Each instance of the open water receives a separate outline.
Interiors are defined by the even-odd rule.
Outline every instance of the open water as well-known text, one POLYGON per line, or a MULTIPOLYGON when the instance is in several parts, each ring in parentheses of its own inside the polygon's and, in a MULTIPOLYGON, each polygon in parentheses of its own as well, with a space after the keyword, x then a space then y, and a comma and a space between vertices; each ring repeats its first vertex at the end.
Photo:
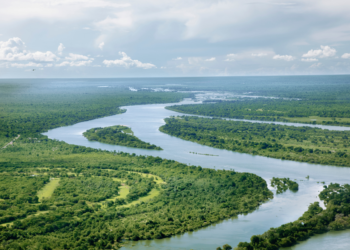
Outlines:
MULTIPOLYGON (((295 162, 245 154, 208 147, 167 135, 159 131, 159 127, 165 124, 164 119, 168 117, 181 114, 164 109, 171 104, 155 104, 123 107, 127 109, 126 113, 93 120, 51 130, 44 134, 50 138, 64 141, 71 144, 112 151, 120 151, 142 155, 150 155, 178 161, 183 163, 200 166, 207 168, 226 169, 233 169, 240 172, 250 172, 262 177, 269 183, 272 177, 288 177, 299 182, 299 191, 295 193, 288 191, 282 194, 275 195, 272 200, 262 205, 255 211, 247 215, 241 215, 235 218, 229 219, 202 229, 165 239, 133 242, 127 243, 122 249, 133 249, 137 250, 144 249, 197 249, 212 250, 224 244, 229 244, 234 247, 241 241, 248 241, 252 235, 263 233, 272 227, 277 227, 281 225, 298 219, 307 209, 309 204, 319 200, 318 193, 322 190, 323 180, 327 184, 336 182, 341 184, 350 182, 350 168, 337 167, 295 162), (105 127, 114 125, 128 125, 140 139, 163 148, 163 151, 137 149, 120 146, 109 145, 98 142, 90 142, 81 134, 86 130, 96 127, 105 127), (199 154, 211 154, 217 156, 207 156, 199 154), (310 176, 309 181, 304 177, 310 176), (193 154, 189 152, 201 153, 193 154)), ((350 230, 338 232, 333 232, 316 236, 290 249, 350 249, 350 230)), ((194 103, 190 100, 185 100, 178 104, 194 103)), ((350 128, 333 127, 336 131, 350 128)), ((319 126, 323 128, 332 129, 331 127, 319 126)))

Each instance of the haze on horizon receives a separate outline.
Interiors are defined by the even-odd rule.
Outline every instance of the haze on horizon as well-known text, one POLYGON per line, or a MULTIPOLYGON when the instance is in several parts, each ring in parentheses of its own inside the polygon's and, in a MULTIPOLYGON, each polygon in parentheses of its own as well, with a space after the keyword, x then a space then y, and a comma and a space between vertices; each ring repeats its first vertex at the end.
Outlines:
POLYGON ((193 76, 275 75, 322 74, 350 74, 350 1, 342 0, 311 0, 307 1, 293 0, 216 1, 212 0, 196 1, 171 0, 167 1, 151 0, 147 1, 71 0, 18 0, 6 1, 2 0, 0 11, 0 78, 53 77, 94 77, 193 76))

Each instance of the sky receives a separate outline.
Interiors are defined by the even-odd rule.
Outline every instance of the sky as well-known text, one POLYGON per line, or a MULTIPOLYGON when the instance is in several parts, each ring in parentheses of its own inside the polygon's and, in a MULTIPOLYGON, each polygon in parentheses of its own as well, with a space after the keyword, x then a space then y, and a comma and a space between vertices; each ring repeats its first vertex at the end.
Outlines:
POLYGON ((241 0, 237 1, 191 0, 132 0, 126 1, 108 0, 0 0, 0 78, 89 77, 148 77, 187 76, 230 76, 275 75, 350 74, 350 0, 289 0, 241 0))

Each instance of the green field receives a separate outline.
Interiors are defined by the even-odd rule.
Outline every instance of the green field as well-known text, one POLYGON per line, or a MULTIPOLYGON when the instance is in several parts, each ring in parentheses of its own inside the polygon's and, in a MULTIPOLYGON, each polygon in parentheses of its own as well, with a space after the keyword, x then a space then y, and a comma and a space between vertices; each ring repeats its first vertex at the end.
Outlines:
MULTIPOLYGON (((123 205, 119 205, 115 207, 117 208, 129 207, 131 206, 142 203, 142 202, 146 202, 154 198, 160 194, 160 188, 161 190, 160 184, 166 184, 162 179, 161 177, 152 174, 148 174, 136 172, 133 172, 129 171, 129 173, 133 173, 138 174, 143 177, 149 178, 153 178, 157 185, 157 187, 151 189, 151 191, 146 195, 147 196, 141 197, 137 200, 128 203, 123 205)), ((108 199, 105 200, 108 201, 114 201, 117 199, 126 199, 128 194, 129 194, 130 186, 129 186, 125 184, 127 180, 123 179, 115 178, 113 178, 113 180, 121 182, 122 185, 119 187, 119 191, 118 195, 108 199)), ((98 203, 96 203, 102 205, 102 207, 106 208, 106 206, 103 201, 98 203)), ((89 203, 90 206, 94 205, 92 204, 94 203, 89 203)))
POLYGON ((44 199, 50 199, 54 191, 59 184, 60 180, 61 179, 57 178, 55 179, 51 179, 50 182, 45 185, 43 189, 39 191, 37 195, 39 198, 39 202, 40 202, 44 199))

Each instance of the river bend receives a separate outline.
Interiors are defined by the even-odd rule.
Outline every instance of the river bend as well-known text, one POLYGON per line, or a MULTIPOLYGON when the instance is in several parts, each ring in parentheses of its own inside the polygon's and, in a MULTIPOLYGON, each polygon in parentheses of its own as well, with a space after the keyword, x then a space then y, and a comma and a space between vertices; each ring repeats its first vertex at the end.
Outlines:
MULTIPOLYGON (((341 184, 350 183, 350 168, 310 164, 239 153, 226 150, 213 148, 177 138, 160 132, 159 127, 165 124, 164 119, 168 117, 182 114, 165 109, 165 107, 174 104, 154 104, 150 105, 127 106, 122 108, 128 109, 125 113, 83 122, 70 126, 57 128, 44 133, 51 139, 56 139, 71 144, 112 151, 120 151, 142 155, 150 155, 178 161, 184 163, 208 168, 225 169, 233 169, 239 172, 250 172, 262 177, 269 183, 272 177, 288 177, 292 180, 296 179, 299 184, 299 191, 295 193, 288 191, 282 194, 274 195, 274 199, 262 205, 255 211, 247 215, 243 215, 191 232, 164 239, 133 242, 125 245, 122 249, 167 249, 171 250, 180 249, 197 249, 212 250, 221 245, 228 244, 235 246, 242 241, 249 241, 251 236, 255 234, 261 234, 269 229, 298 219, 307 209, 309 204, 319 200, 318 193, 322 190, 323 180, 327 184, 336 182, 341 184), (91 142, 81 135, 87 130, 96 127, 107 127, 114 125, 125 125, 131 127, 135 135, 142 140, 161 147, 163 151, 138 149, 106 144, 98 142, 91 142), (211 154, 216 156, 207 156, 199 154, 211 154), (310 176, 309 181, 304 177, 310 176), (201 153, 193 154, 189 152, 201 153)), ((350 230, 339 232, 334 232, 317 236, 289 249, 350 249, 350 230)), ((350 130, 348 127, 340 127, 292 123, 272 122, 278 124, 318 127, 325 129, 340 130, 350 130)), ((188 99, 177 104, 183 104, 194 103, 188 99)), ((248 120, 248 122, 261 122, 248 120)))

